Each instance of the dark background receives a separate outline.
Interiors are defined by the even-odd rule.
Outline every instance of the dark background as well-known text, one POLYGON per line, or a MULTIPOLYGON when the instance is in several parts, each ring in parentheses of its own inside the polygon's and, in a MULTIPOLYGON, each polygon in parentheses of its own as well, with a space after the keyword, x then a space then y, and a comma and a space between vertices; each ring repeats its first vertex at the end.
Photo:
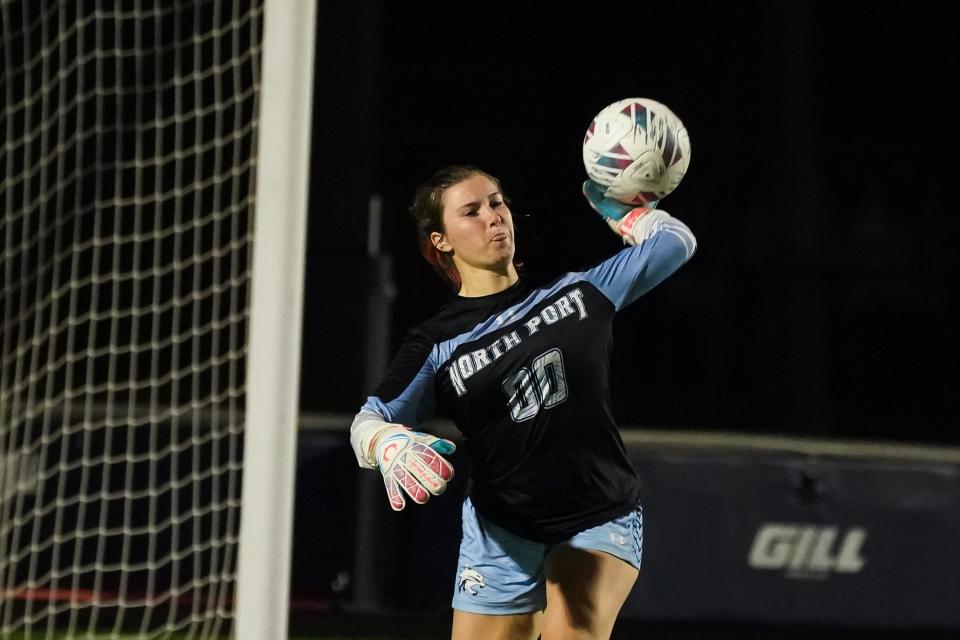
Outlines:
POLYGON ((676 275, 621 314, 617 321, 613 395, 618 419, 625 425, 957 443, 957 300, 958 165, 954 157, 960 100, 956 12, 949 3, 689 2, 668 3, 354 3, 320 3, 301 405, 305 410, 354 412, 371 390, 377 365, 364 351, 372 312, 390 330, 378 332, 392 354, 407 327, 430 316, 449 293, 418 255, 407 207, 416 185, 447 163, 473 163, 501 178, 520 228, 518 255, 532 273, 550 275, 587 266, 616 251, 619 244, 579 195, 583 171, 580 146, 587 124, 604 105, 624 97, 647 96, 671 106, 691 131, 692 162, 684 183, 660 206, 686 222, 699 238, 698 254, 676 275), (367 257, 367 203, 373 193, 382 196, 384 217, 383 253, 391 255, 395 285, 392 313, 369 311, 370 296, 380 302, 367 257))

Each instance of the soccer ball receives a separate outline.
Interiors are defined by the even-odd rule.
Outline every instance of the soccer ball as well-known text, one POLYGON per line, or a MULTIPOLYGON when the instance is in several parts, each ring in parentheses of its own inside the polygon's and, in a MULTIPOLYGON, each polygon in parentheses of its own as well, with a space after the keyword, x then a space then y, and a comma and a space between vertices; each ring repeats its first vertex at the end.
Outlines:
POLYGON ((675 189, 683 177, 689 165, 691 149, 688 133, 680 119, 665 105, 647 98, 627 98, 609 105, 599 112, 590 124, 583 141, 583 159, 588 178, 607 188, 605 195, 626 204, 642 206, 663 198, 675 189))

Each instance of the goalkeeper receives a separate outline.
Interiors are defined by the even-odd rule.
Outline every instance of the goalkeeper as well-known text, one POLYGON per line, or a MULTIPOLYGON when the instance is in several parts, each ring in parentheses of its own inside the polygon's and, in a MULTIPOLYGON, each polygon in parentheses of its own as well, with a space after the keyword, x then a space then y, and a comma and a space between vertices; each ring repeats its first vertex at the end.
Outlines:
POLYGON ((627 457, 610 405, 609 383, 613 315, 665 279, 693 255, 697 243, 685 224, 656 208, 635 208, 603 197, 602 188, 589 180, 582 189, 589 203, 630 246, 593 267, 538 287, 517 273, 513 219, 498 179, 473 167, 455 166, 442 169, 417 190, 412 208, 425 258, 457 293, 434 317, 411 329, 382 382, 355 418, 350 437, 360 466, 380 470, 392 508, 402 510, 408 499, 420 504, 443 492, 455 471, 444 457, 454 451, 454 443, 409 429, 439 412, 451 416, 463 436, 472 464, 470 491, 463 505, 463 534, 453 599, 453 639, 541 638, 607 638, 640 570, 643 535, 639 480, 627 457))

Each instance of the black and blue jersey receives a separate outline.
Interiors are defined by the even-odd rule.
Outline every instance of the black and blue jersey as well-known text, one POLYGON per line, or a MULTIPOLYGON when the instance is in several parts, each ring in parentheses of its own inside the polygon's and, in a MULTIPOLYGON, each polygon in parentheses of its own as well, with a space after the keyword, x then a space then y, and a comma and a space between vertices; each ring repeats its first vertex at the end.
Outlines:
POLYGON ((658 284, 690 258, 695 249, 695 238, 683 223, 659 210, 646 214, 647 239, 584 271, 568 273, 546 286, 536 287, 523 278, 505 291, 482 297, 453 299, 430 319, 409 331, 385 378, 360 412, 377 414, 386 421, 414 426, 438 414, 449 416, 462 433, 472 464, 470 495, 478 511, 487 519, 527 539, 553 543, 629 512, 639 499, 640 481, 628 458, 612 413, 609 382, 613 315, 658 284))

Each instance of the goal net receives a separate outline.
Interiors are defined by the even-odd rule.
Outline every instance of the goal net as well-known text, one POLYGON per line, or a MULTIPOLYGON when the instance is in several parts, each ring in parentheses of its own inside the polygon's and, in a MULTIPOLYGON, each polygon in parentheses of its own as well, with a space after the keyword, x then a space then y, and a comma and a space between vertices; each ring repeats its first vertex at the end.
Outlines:
POLYGON ((221 637, 232 627, 239 524, 246 348, 263 9, 257 0, 75 0, 69 2, 2 0, 0 202, 0 357, 0 638, 118 637, 221 637))

